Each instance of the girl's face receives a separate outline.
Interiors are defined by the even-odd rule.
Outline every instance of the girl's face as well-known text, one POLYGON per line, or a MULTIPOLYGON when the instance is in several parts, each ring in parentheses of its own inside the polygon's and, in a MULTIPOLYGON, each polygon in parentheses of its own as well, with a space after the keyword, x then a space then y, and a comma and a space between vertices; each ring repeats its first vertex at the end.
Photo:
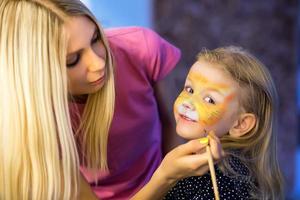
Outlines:
POLYGON ((186 139, 194 139, 205 136, 209 131, 213 130, 219 137, 226 134, 237 118, 238 114, 238 102, 237 95, 238 87, 237 83, 230 78, 217 64, 214 64, 201 60, 195 63, 191 68, 186 80, 184 89, 175 101, 174 110, 175 119, 177 124, 176 129, 177 133, 182 137, 186 139))
POLYGON ((93 93, 97 91, 102 88, 105 82, 105 66, 106 52, 97 27, 89 18, 82 16, 73 17, 67 22, 66 27, 67 33, 69 37, 67 52, 67 63, 68 85, 69 93, 72 95, 81 95, 86 94, 93 93))

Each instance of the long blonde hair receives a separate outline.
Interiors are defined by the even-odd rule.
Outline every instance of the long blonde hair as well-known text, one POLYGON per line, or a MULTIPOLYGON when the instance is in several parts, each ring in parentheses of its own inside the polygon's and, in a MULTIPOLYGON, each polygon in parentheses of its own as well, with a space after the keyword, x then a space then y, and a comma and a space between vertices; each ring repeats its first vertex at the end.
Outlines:
POLYGON ((108 133, 113 116, 115 100, 113 60, 109 45, 102 28, 94 16, 82 2, 78 0, 53 0, 53 3, 63 11, 67 15, 71 17, 82 16, 87 17, 95 23, 100 33, 106 52, 106 71, 107 77, 105 85, 97 92, 93 94, 89 94, 82 117, 81 116, 79 128, 76 132, 77 139, 81 151, 80 154, 84 156, 83 164, 92 169, 107 169, 107 151, 108 133))
MULTIPOLYGON (((269 72, 264 65, 248 52, 239 47, 229 46, 231 47, 218 48, 212 51, 204 50, 198 55, 198 59, 203 59, 209 62, 219 64, 223 67, 224 71, 230 75, 240 86, 240 93, 239 97, 241 106, 245 112, 256 114, 257 121, 255 127, 247 134, 239 138, 234 138, 227 134, 220 139, 223 147, 228 154, 237 156, 244 162, 250 171, 250 176, 254 176, 258 186, 252 185, 255 189, 251 196, 255 199, 283 199, 283 194, 282 177, 277 159, 277 116, 278 104, 276 88, 269 72), (236 155, 236 151, 241 152, 236 155)), ((229 160, 224 159, 223 166, 229 168, 229 160)))
POLYGON ((74 137, 72 131, 68 109, 66 63, 67 38, 64 28, 65 14, 58 9, 51 1, 45 0, 0 0, 0 83, 1 87, 0 112, 0 199, 67 199, 72 199, 76 198, 78 184, 79 164, 74 137))

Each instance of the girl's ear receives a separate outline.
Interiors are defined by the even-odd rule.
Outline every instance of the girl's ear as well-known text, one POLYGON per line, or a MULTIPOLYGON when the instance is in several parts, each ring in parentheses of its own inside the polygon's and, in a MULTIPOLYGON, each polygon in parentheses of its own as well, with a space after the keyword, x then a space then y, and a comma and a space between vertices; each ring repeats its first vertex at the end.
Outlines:
POLYGON ((248 133, 255 126, 256 122, 256 117, 254 114, 250 113, 242 113, 234 123, 230 130, 229 131, 229 135, 235 137, 240 137, 248 133))

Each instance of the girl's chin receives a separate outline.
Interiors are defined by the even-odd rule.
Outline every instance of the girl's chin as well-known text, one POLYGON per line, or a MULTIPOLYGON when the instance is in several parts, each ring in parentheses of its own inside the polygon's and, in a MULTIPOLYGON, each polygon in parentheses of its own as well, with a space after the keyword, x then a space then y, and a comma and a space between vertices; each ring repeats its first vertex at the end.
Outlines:
POLYGON ((177 131, 177 135, 178 135, 182 138, 188 140, 198 139, 199 138, 207 136, 204 134, 206 133, 197 133, 185 132, 178 130, 177 131))
POLYGON ((194 124, 189 124, 178 122, 176 126, 176 131, 179 136, 185 139, 190 140, 200 138, 206 136, 206 134, 204 128, 198 124, 192 123, 194 124))

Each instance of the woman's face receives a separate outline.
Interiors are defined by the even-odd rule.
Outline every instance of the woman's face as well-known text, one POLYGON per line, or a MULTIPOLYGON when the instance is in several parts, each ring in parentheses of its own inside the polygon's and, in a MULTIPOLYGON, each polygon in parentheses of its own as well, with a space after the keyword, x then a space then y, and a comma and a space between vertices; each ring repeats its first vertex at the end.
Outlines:
POLYGON ((238 86, 223 70, 211 63, 199 60, 193 65, 187 77, 184 90, 181 93, 176 100, 174 106, 174 113, 177 125, 176 128, 177 133, 182 137, 186 139, 194 139, 203 137, 211 130, 215 132, 218 137, 226 134, 237 118, 239 109, 238 108, 238 97, 237 99, 238 86))
POLYGON ((106 74, 105 73, 105 65, 106 53, 105 48, 101 39, 100 33, 97 27, 89 18, 82 16, 77 16, 71 18, 66 24, 67 33, 69 37, 67 51, 67 64, 68 86, 69 93, 74 96, 79 95, 88 94, 96 92, 104 86, 106 74))

